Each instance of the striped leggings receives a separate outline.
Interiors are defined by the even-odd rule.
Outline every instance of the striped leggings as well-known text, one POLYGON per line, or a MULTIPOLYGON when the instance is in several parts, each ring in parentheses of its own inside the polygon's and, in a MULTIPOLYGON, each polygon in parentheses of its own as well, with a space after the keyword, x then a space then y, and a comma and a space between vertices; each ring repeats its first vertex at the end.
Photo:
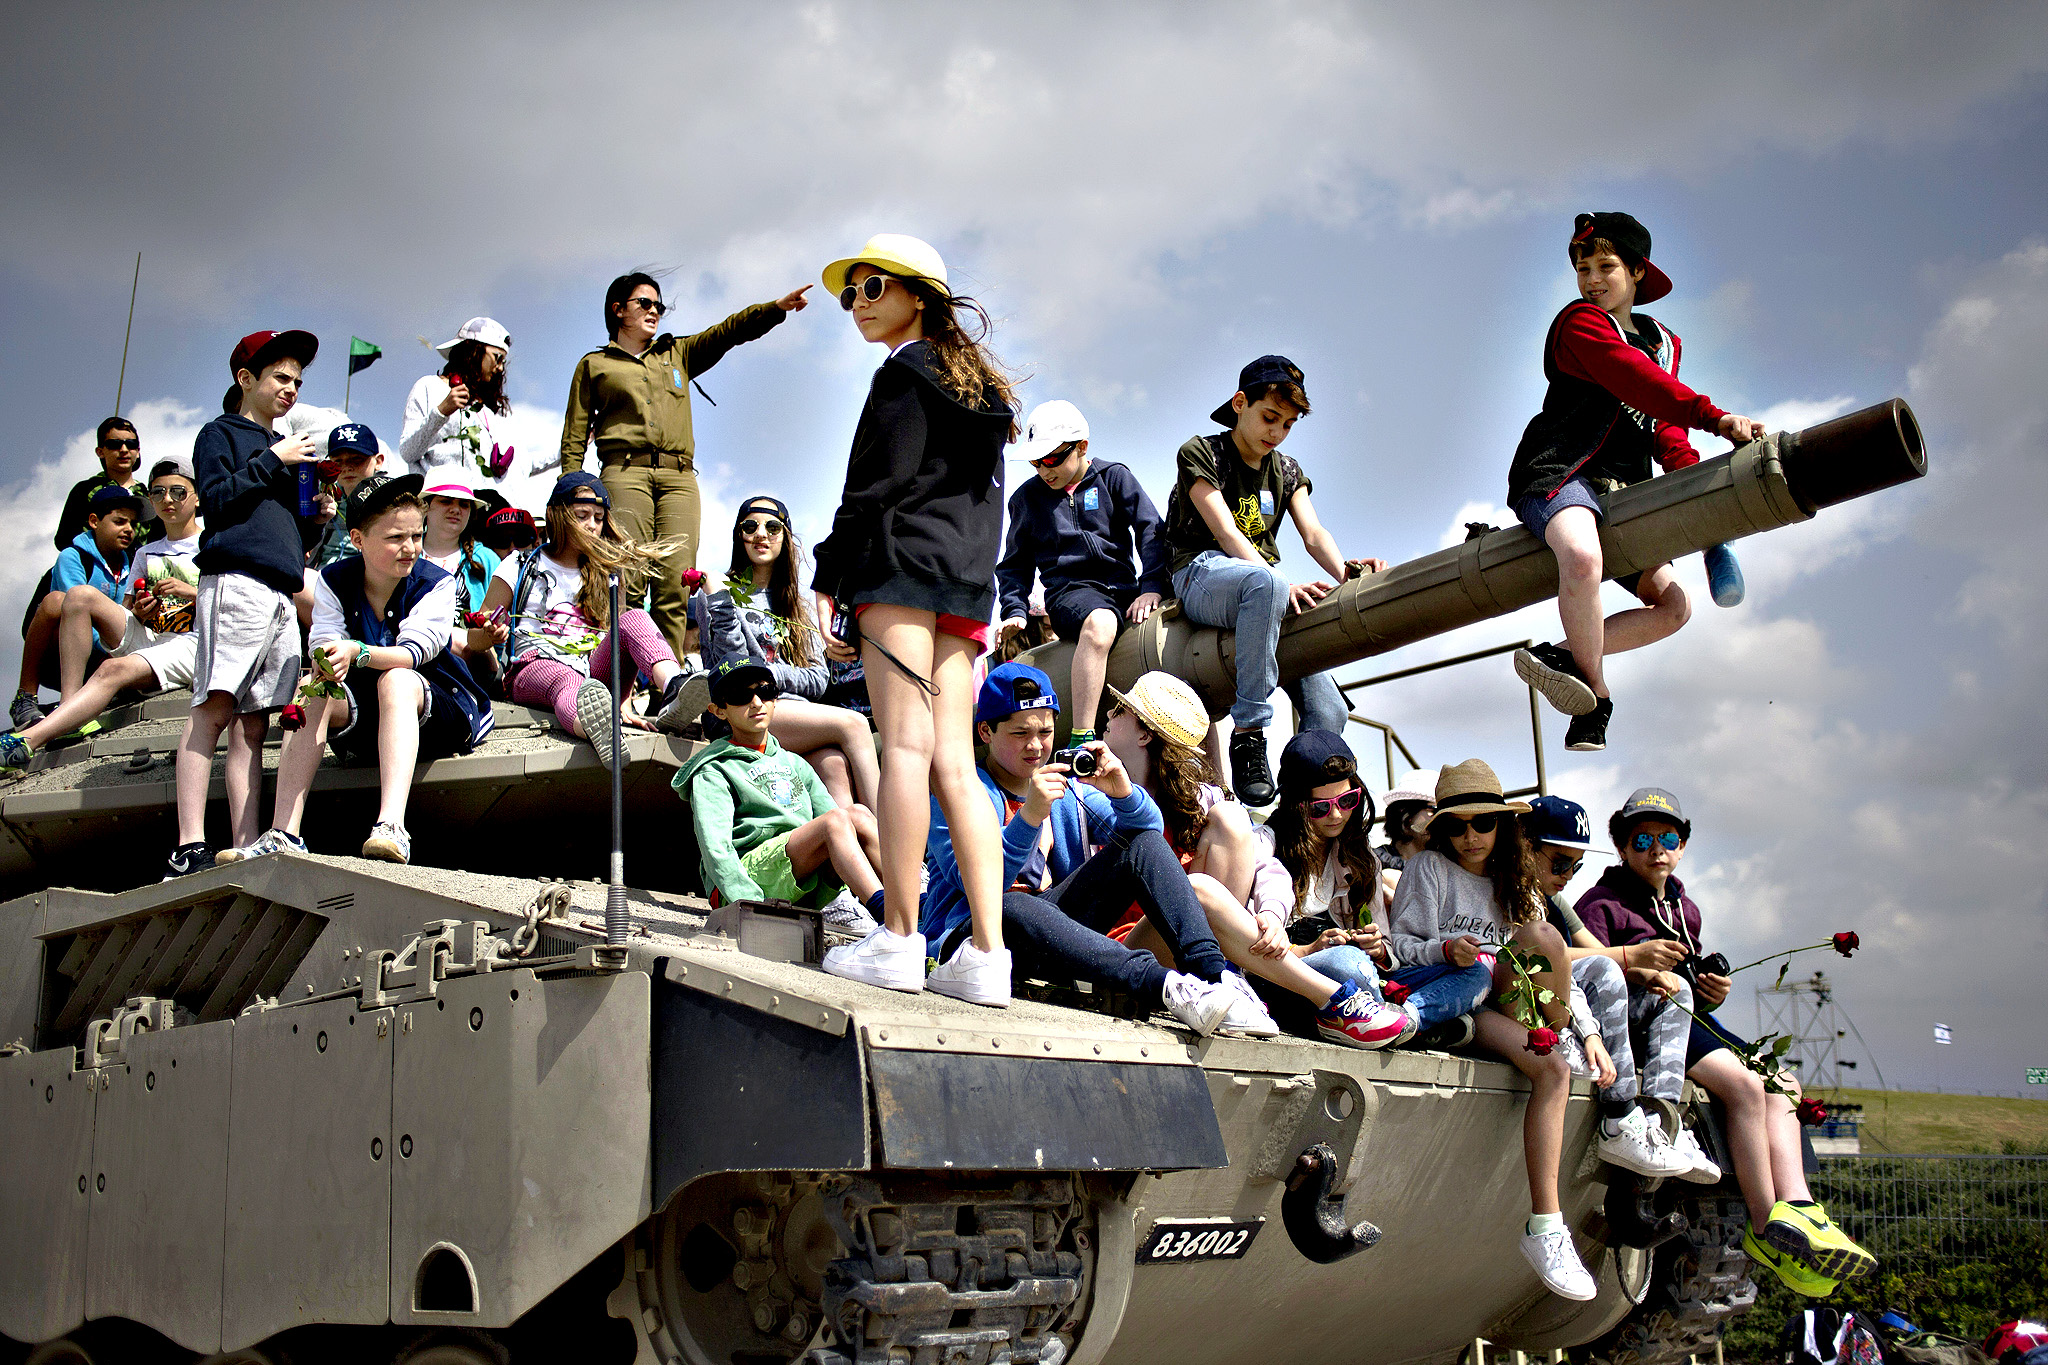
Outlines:
MULTIPOLYGON (((562 728, 574 733, 576 693, 588 678, 609 683, 611 658, 610 636, 607 630, 587 658, 587 672, 553 659, 538 658, 516 665, 508 686, 508 698, 518 705, 551 708, 562 728)), ((619 636, 632 672, 651 673, 660 662, 676 663, 675 655, 647 611, 635 608, 620 612, 619 636)))

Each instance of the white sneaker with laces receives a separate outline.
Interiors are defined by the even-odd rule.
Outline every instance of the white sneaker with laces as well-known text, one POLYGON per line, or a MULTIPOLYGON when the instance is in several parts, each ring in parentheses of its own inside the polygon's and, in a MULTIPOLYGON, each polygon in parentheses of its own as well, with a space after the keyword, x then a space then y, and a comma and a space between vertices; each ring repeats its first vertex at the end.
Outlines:
POLYGON ((1163 1002, 1175 1018, 1201 1036, 1208 1036, 1217 1030, 1231 1011, 1237 993, 1226 985, 1206 982, 1185 973, 1169 972, 1162 986, 1163 1002))
POLYGON ((821 919, 828 929, 862 938, 873 932, 879 927, 870 914, 849 889, 842 887, 838 895, 821 910, 821 919))
POLYGON ((409 864, 411 848, 409 833, 401 826, 379 821, 375 824, 361 849, 362 857, 401 864, 409 864))
POLYGON ((971 1003, 999 1008, 1007 1007, 1011 1000, 1012 953, 1006 947, 984 953, 969 939, 963 941, 950 959, 932 969, 925 981, 926 987, 934 992, 971 1003))
POLYGON ((1664 1141, 1661 1127, 1653 1126, 1640 1108, 1633 1108, 1615 1123, 1616 1132, 1610 1135, 1605 1120, 1599 1126, 1596 1152, 1601 1160, 1647 1177, 1660 1178, 1680 1175, 1690 1168, 1690 1159, 1679 1154, 1664 1141))
POLYGON ((925 986, 926 941, 921 933, 898 935, 885 928, 878 928, 857 943, 843 945, 827 950, 822 966, 828 973, 848 979, 903 992, 921 992, 925 986))
MULTIPOLYGON (((575 701, 576 716, 585 733, 585 737, 596 752, 602 765, 608 770, 614 767, 617 757, 613 747, 612 718, 617 711, 616 704, 607 685, 596 679, 588 679, 579 687, 575 701)), ((625 732, 623 724, 619 735, 623 742, 625 732)))
POLYGON ((1537 1234, 1526 1233, 1519 1239, 1522 1252, 1550 1292, 1574 1301, 1590 1301, 1597 1296, 1597 1284, 1578 1256, 1569 1230, 1561 1230, 1537 1234))
POLYGON ((1710 1185, 1720 1183, 1723 1177, 1722 1169, 1704 1150, 1690 1129, 1681 1125, 1677 1138, 1672 1145, 1674 1151, 1688 1163, 1687 1168, 1679 1173, 1680 1178, 1690 1182, 1710 1185))
POLYGON ((1217 1031, 1253 1037, 1275 1037, 1281 1032, 1264 1001, 1259 997, 1246 976, 1237 971, 1231 970, 1224 973, 1222 984, 1230 990, 1232 998, 1229 1011, 1217 1031))
POLYGON ((263 832, 249 845, 220 850, 215 856, 216 863, 235 863, 282 852, 306 853, 306 847, 302 839, 285 831, 273 828, 263 832))

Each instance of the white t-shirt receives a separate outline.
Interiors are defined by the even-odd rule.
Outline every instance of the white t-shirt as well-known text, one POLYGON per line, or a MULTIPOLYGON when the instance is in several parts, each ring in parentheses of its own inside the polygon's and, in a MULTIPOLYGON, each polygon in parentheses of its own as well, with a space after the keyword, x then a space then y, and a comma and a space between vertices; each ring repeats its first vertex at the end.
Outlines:
MULTIPOLYGON (((159 582, 170 578, 196 588, 199 577, 196 561, 200 539, 199 531, 178 540, 162 540, 145 545, 138 553, 131 577, 133 582, 159 582)), ((175 602, 167 597, 158 600, 169 610, 148 613, 154 619, 138 616, 146 626, 159 633, 180 633, 192 629, 193 605, 191 601, 175 602)))
POLYGON ((530 555, 524 611, 517 605, 522 556, 505 558, 493 576, 513 591, 512 652, 515 660, 531 657, 551 659, 587 673, 589 654, 599 641, 599 632, 575 603, 582 586, 582 571, 536 550, 530 555))

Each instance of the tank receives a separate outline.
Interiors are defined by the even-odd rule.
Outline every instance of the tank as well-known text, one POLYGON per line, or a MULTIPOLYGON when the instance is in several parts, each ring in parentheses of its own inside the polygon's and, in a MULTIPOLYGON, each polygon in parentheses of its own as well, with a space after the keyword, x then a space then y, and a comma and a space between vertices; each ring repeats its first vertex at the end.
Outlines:
MULTIPOLYGON (((1706 1350, 1754 1297, 1736 1188, 1648 1183, 1596 1161, 1591 1090, 1575 1082, 1565 1134, 1564 1209, 1600 1294, 1580 1304, 1547 1294, 1516 1248, 1526 1200, 1519 1135, 1526 1082, 1507 1064, 1472 1055, 1195 1035, 1076 982, 1024 981, 1007 1011, 862 987, 817 970, 825 932, 816 915, 769 903, 713 908, 677 886, 632 889, 626 943, 606 943, 606 886, 561 879, 602 865, 605 781, 590 752, 514 709, 482 752, 424 767, 413 807, 419 866, 283 854, 130 890, 50 889, 62 874, 105 888, 156 875, 180 702, 168 697, 130 708, 104 735, 50 757, 0 801, 15 899, 0 905, 0 1063, 0 1337, 35 1362, 617 1362, 706 1365, 1223 1364, 1287 1349, 1305 1359, 1451 1362, 1477 1337, 1510 1348, 1648 1365, 1706 1350)), ((1670 477, 1616 498, 1616 549, 1661 558, 1809 515, 1859 478, 1871 486, 1891 439, 1925 469, 1909 411, 1893 403, 1888 429, 1867 413, 1670 477)), ((1329 666, 1536 599, 1543 574, 1511 531, 1374 576, 1290 626, 1286 668, 1329 666)), ((666 779, 693 741, 636 734, 627 771, 629 871, 677 874, 679 811, 666 779)), ((373 773, 330 768, 315 787, 323 827, 367 799, 373 773)), ((1668 1113, 1731 1170, 1715 1107, 1693 1094, 1668 1113)), ((1198 663, 1200 634, 1170 623, 1146 637, 1198 663)))

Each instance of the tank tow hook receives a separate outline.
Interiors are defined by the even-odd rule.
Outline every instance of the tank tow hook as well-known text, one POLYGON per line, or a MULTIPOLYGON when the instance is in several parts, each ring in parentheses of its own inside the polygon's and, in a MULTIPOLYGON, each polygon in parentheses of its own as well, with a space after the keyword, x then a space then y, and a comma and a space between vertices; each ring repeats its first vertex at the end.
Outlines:
POLYGON ((1309 1260, 1323 1264, 1339 1261, 1376 1245, 1382 1236, 1380 1229, 1368 1220, 1349 1226, 1345 1221, 1344 1199, 1332 1192, 1338 1178, 1336 1154, 1327 1143, 1318 1143, 1302 1151, 1287 1179, 1282 1202, 1282 1224, 1297 1250, 1309 1260))

